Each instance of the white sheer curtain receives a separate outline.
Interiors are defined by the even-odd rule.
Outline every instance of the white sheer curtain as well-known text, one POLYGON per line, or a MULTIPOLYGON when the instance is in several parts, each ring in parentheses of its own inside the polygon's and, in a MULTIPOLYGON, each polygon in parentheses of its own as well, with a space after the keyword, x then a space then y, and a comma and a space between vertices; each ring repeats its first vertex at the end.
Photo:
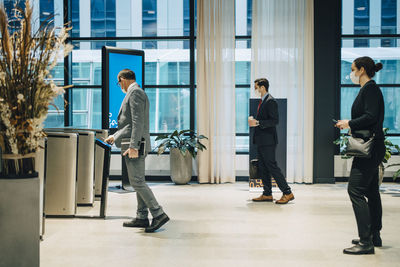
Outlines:
POLYGON ((314 103, 313 50, 313 0, 253 0, 252 27, 252 79, 264 77, 268 79, 270 83, 269 92, 276 98, 286 98, 288 107, 287 140, 287 182, 312 183, 313 169, 313 107, 314 103))
POLYGON ((197 128, 198 133, 206 136, 210 139, 205 142, 207 150, 198 154, 198 179, 200 183, 222 183, 235 181, 235 68, 235 16, 234 9, 235 1, 217 0, 197 0, 197 128))

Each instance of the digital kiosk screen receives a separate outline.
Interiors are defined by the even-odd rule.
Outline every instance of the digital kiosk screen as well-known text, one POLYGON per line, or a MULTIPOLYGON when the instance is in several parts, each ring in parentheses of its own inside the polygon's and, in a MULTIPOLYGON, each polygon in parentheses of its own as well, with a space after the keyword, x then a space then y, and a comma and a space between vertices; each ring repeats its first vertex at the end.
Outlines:
POLYGON ((115 132, 116 128, 118 127, 117 120, 120 107, 125 95, 117 83, 118 81, 117 77, 119 72, 123 69, 130 69, 135 72, 137 82, 141 88, 144 88, 144 51, 140 50, 127 49, 123 49, 111 47, 103 47, 102 54, 103 74, 102 87, 102 101, 103 105, 102 112, 102 129, 110 129, 111 133, 115 132))

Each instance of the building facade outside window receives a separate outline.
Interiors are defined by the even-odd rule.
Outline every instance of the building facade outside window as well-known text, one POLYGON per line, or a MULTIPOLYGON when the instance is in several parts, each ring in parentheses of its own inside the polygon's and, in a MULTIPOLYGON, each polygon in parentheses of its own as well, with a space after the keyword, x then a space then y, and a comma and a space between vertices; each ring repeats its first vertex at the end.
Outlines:
POLYGON ((377 73, 374 79, 381 88, 385 102, 385 112, 384 127, 389 129, 389 138, 393 143, 400 144, 400 19, 398 15, 400 12, 400 0, 342 0, 342 38, 341 61, 340 118, 351 118, 351 106, 358 92, 359 87, 352 84, 349 76, 351 65, 354 59, 361 56, 371 56, 375 61, 383 63, 383 69, 377 73))
MULTIPOLYGON (((191 54, 190 45, 191 35, 190 28, 191 14, 194 14, 194 41, 196 28, 196 0, 69 0, 71 24, 73 28, 71 32, 71 43, 75 46, 72 55, 71 76, 74 87, 71 91, 69 106, 71 110, 70 126, 82 128, 101 128, 101 47, 106 45, 124 48, 140 49, 145 51, 145 86, 151 103, 150 116, 151 135, 171 132, 176 129, 195 129, 195 116, 191 120, 190 113, 195 111, 195 104, 191 104, 191 98, 195 93, 195 79, 191 82, 191 73, 196 71, 191 68, 191 54), (191 1, 195 12, 190 11, 191 1)), ((248 127, 247 123, 249 95, 252 84, 250 79, 251 39, 251 28, 252 0, 236 0, 236 107, 237 151, 248 153, 248 127)), ((56 14, 54 26, 61 26, 63 22, 63 0, 41 0, 34 3, 34 15, 42 21, 50 14, 56 14)), ((45 127, 64 127, 65 116, 69 116, 64 108, 64 99, 61 95, 55 102, 57 109, 51 106, 45 127)), ((64 84, 64 62, 60 61, 52 74, 58 84, 64 84)), ((2 0, 9 12, 16 1, 2 0)))

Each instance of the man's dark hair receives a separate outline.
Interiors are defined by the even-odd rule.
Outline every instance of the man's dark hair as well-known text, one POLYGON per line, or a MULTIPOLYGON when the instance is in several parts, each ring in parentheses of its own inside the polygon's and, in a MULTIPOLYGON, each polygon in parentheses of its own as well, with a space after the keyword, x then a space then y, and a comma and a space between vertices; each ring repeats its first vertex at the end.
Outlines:
POLYGON ((371 78, 375 76, 375 73, 382 69, 383 66, 382 63, 379 63, 375 64, 374 60, 371 58, 367 56, 363 56, 365 57, 360 57, 354 60, 354 62, 357 68, 360 69, 362 68, 363 66, 369 78, 371 78))
POLYGON ((134 72, 132 70, 128 69, 124 69, 120 71, 118 75, 118 79, 121 78, 123 78, 129 80, 135 80, 136 82, 136 76, 134 72))
POLYGON ((256 84, 260 87, 263 86, 265 87, 267 92, 268 92, 269 86, 269 81, 265 78, 261 78, 257 79, 253 82, 256 84))

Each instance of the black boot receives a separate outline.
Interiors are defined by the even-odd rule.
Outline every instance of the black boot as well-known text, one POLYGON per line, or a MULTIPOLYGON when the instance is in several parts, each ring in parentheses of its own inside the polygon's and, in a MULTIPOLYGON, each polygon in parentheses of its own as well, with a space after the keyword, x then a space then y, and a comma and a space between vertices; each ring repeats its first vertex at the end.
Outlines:
POLYGON ((344 249, 343 252, 345 254, 359 255, 366 254, 374 254, 374 246, 372 242, 366 243, 359 242, 358 244, 352 247, 344 249))
POLYGON ((136 218, 131 221, 125 222, 123 224, 124 227, 129 227, 140 228, 144 228, 149 226, 149 220, 147 219, 136 219, 136 218))
MULTIPOLYGON (((382 247, 382 240, 380 236, 380 232, 378 231, 376 232, 374 232, 372 236, 372 241, 375 247, 382 247)), ((352 244, 358 244, 360 241, 360 239, 353 239, 352 242, 352 244)))
POLYGON ((151 225, 145 229, 145 230, 146 233, 150 233, 154 232, 160 228, 163 225, 169 221, 169 217, 164 213, 159 216, 154 218, 153 219, 151 225))

